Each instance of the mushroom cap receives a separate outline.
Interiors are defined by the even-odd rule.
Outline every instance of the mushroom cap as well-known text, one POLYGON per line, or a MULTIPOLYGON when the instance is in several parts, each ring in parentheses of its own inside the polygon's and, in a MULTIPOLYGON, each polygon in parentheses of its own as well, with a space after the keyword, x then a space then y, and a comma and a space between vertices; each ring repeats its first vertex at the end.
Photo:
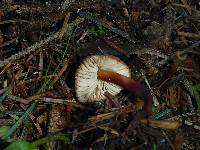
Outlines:
POLYGON ((122 75, 129 77, 131 76, 131 72, 128 66, 122 61, 118 58, 111 55, 92 55, 83 60, 83 61, 77 70, 75 78, 75 85, 76 95, 79 101, 82 102, 90 102, 101 101, 105 99, 106 98, 104 94, 106 91, 113 95, 117 95, 123 88, 117 85, 98 79, 97 74, 97 73, 99 69, 113 71, 122 75))

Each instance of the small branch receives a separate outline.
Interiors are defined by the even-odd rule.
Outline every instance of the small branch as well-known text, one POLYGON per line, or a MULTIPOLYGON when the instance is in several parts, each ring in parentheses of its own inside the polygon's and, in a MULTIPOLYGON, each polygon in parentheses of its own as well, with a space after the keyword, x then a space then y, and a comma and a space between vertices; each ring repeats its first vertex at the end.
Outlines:
POLYGON ((56 39, 57 39, 58 36, 60 32, 56 32, 56 33, 50 36, 46 39, 39 42, 29 47, 25 50, 18 53, 14 55, 13 55, 7 59, 3 61, 0 61, 0 67, 2 67, 8 64, 9 63, 21 58, 22 57, 23 57, 28 54, 30 54, 30 53, 35 51, 40 48, 46 45, 56 39))
POLYGON ((70 63, 71 62, 67 61, 59 72, 58 74, 53 80, 51 84, 52 85, 56 83, 60 78, 66 70, 68 67, 70 63))
POLYGON ((110 30, 110 31, 115 33, 116 34, 121 35, 119 36, 123 37, 128 40, 134 43, 136 42, 132 39, 131 38, 129 34, 119 29, 109 25, 103 22, 94 16, 89 13, 78 11, 78 13, 77 11, 78 15, 91 21, 99 25, 101 25, 106 28, 110 30))
POLYGON ((32 24, 31 23, 31 22, 26 20, 14 19, 16 20, 8 20, 2 21, 1 20, 0 25, 11 23, 21 22, 26 23, 32 24))
POLYGON ((106 44, 107 44, 112 48, 118 52, 122 54, 127 57, 129 57, 129 53, 123 49, 119 47, 114 43, 108 40, 105 40, 106 44))
POLYGON ((179 31, 177 32, 178 36, 183 36, 189 38, 191 38, 199 40, 200 38, 200 34, 198 34, 187 32, 183 32, 179 31))
POLYGON ((58 38, 60 41, 67 30, 68 22, 71 12, 70 14, 70 12, 66 14, 64 22, 60 32, 60 36, 59 34, 58 38))
MULTIPOLYGON (((195 43, 190 46, 189 47, 182 50, 180 50, 180 52, 178 54, 180 56, 184 54, 186 54, 190 52, 191 52, 192 49, 196 47, 200 46, 200 41, 199 41, 195 43)), ((177 51, 173 53, 166 59, 161 61, 156 64, 157 66, 161 66, 167 63, 168 61, 173 59, 177 57, 177 52, 177 51)))
MULTIPOLYGON (((2 67, 10 63, 12 63, 16 60, 21 58, 24 57, 24 56, 36 51, 36 50, 40 50, 40 48, 44 47, 46 45, 55 40, 58 40, 58 36, 60 35, 60 32, 57 32, 55 33, 44 40, 41 41, 29 47, 25 50, 18 53, 14 55, 13 55, 5 60, 4 61, 0 61, 0 67, 2 67)), ((84 19, 78 17, 77 19, 68 25, 68 29, 66 30, 69 30, 70 33, 73 28, 75 26, 82 22, 83 22, 84 19)))
POLYGON ((4 43, 0 45, 0 48, 7 46, 17 41, 18 39, 18 37, 15 38, 9 41, 5 42, 4 43))

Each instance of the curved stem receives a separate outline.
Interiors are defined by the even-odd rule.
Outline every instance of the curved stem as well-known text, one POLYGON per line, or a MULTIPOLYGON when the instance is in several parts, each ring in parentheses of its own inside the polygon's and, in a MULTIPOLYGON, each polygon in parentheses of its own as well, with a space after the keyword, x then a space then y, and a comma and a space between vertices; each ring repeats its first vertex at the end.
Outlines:
POLYGON ((152 111, 151 110, 153 102, 153 100, 152 96, 149 91, 145 88, 145 86, 134 80, 130 78, 123 75, 117 73, 113 71, 110 71, 99 69, 97 73, 98 78, 104 81, 110 82, 120 86, 131 92, 137 96, 142 98, 144 101, 144 110, 149 114, 151 114, 152 111))

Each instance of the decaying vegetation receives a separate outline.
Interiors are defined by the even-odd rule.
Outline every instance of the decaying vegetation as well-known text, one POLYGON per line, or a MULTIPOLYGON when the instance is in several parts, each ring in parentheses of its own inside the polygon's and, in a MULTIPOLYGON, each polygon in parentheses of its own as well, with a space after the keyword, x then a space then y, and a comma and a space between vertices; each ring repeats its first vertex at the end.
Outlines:
POLYGON ((37 149, 125 149, 171 149, 175 150, 182 149, 200 149, 200 30, 200 0, 96 0, 92 1, 88 0, 44 1, 0 0, 0 121, 0 148, 9 150, 18 149, 28 150, 37 149), (86 57, 91 55, 112 55, 118 57, 128 65, 131 71, 131 78, 144 86, 146 91, 152 96, 153 103, 145 101, 145 96, 134 91, 125 89, 115 97, 109 92, 104 93, 106 100, 98 103, 82 103, 78 101, 75 90, 75 73, 78 67, 86 57))

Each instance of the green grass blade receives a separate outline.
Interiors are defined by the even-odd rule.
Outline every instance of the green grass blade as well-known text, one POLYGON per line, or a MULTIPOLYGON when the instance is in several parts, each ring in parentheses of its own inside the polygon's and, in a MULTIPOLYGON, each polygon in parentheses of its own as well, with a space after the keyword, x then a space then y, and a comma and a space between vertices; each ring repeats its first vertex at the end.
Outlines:
POLYGON ((33 147, 39 147, 37 146, 42 145, 46 143, 50 143, 49 142, 57 140, 58 141, 62 141, 66 143, 69 143, 70 141, 69 137, 65 136, 67 135, 60 134, 56 134, 58 135, 47 136, 49 137, 44 137, 33 142, 32 143, 33 147))
POLYGON ((23 115, 23 116, 18 119, 20 120, 16 120, 18 121, 12 126, 8 132, 3 138, 4 139, 9 138, 12 133, 13 135, 13 131, 14 133, 18 127, 25 121, 31 111, 35 108, 36 102, 37 101, 33 101, 33 102, 23 115))

